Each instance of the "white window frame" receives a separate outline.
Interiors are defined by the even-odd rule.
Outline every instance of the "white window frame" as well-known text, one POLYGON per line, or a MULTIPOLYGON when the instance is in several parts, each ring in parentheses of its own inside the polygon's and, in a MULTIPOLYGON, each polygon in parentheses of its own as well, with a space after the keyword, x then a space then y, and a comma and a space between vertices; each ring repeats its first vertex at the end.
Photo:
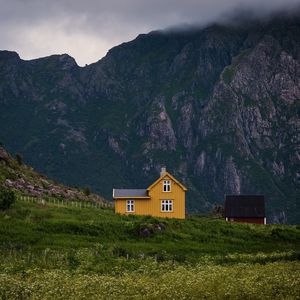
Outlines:
POLYGON ((171 180, 164 180, 163 183, 163 192, 171 192, 171 180))
POLYGON ((135 204, 134 200, 130 199, 131 200, 126 200, 126 212, 130 213, 135 212, 135 204))
POLYGON ((161 200, 161 212, 167 212, 165 213, 173 212, 174 205, 173 204, 173 200, 161 200))

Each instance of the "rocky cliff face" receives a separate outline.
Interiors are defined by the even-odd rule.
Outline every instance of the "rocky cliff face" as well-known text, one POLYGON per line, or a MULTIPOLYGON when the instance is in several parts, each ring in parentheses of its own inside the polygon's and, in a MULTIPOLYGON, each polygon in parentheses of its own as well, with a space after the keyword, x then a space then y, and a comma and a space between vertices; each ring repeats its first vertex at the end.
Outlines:
POLYGON ((266 23, 256 22, 232 26, 226 25, 216 25, 188 32, 153 32, 147 35, 140 35, 133 41, 111 49, 105 58, 84 68, 79 68, 71 57, 64 55, 28 61, 21 60, 16 53, 0 52, 0 80, 1 126, 0 138, 10 150, 23 153, 24 157, 39 170, 54 178, 77 185, 91 185, 95 191, 109 197, 113 186, 142 188, 150 184, 157 177, 160 166, 165 163, 169 170, 189 187, 188 206, 190 211, 208 211, 213 203, 222 203, 225 193, 262 193, 266 195, 268 211, 273 220, 299 221, 300 173, 300 19, 291 18, 275 18, 266 23))

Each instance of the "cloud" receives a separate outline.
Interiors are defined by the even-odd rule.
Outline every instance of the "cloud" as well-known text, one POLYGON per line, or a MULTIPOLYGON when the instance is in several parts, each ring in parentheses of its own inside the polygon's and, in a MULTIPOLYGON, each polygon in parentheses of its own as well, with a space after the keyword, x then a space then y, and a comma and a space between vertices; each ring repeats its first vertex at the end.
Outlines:
POLYGON ((300 4, 300 0, 183 0, 85 0, 0 0, 0 33, 1 49, 5 49, 17 51, 23 59, 28 59, 60 53, 67 53, 71 55, 82 65, 96 61, 106 54, 109 49, 118 44, 132 39, 139 34, 180 24, 203 24, 224 18, 237 9, 243 8, 259 14, 268 14, 279 9, 283 9, 290 5, 300 4))

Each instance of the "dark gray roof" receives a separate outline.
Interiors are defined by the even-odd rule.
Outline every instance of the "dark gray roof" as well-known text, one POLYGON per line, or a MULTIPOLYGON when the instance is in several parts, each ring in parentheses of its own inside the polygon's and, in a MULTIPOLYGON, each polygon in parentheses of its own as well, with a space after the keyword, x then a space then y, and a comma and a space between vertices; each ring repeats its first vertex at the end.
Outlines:
POLYGON ((147 189, 114 189, 113 197, 148 197, 147 189))
POLYGON ((226 195, 225 202, 225 217, 265 217, 265 205, 264 196, 262 195, 226 195))

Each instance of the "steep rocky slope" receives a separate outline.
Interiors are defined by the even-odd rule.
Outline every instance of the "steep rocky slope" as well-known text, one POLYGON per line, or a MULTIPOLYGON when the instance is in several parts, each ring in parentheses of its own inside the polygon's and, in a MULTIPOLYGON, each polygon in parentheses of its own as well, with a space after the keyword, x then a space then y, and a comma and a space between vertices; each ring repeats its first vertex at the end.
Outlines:
POLYGON ((0 188, 3 187, 9 188, 19 192, 23 195, 37 197, 53 197, 67 200, 76 200, 102 203, 109 204, 104 198, 94 194, 89 194, 77 188, 68 187, 53 181, 33 170, 33 168, 22 163, 20 156, 19 155, 19 160, 14 159, 4 148, 0 146, 0 188))
POLYGON ((225 193, 262 193, 266 195, 269 218, 275 221, 299 222, 300 170, 300 19, 293 17, 277 17, 267 22, 256 21, 237 25, 214 25, 201 29, 188 31, 158 32, 138 36, 134 41, 123 44, 110 50, 106 57, 94 64, 81 68, 67 55, 57 55, 30 61, 21 60, 15 52, 0 51, 0 83, 1 125, 0 140, 12 151, 22 153, 26 161, 49 176, 74 185, 91 185, 95 191, 109 197, 113 186, 142 188, 148 185, 157 177, 160 166, 165 163, 169 170, 189 187, 188 206, 190 211, 208 211, 213 203, 222 203, 225 193))

